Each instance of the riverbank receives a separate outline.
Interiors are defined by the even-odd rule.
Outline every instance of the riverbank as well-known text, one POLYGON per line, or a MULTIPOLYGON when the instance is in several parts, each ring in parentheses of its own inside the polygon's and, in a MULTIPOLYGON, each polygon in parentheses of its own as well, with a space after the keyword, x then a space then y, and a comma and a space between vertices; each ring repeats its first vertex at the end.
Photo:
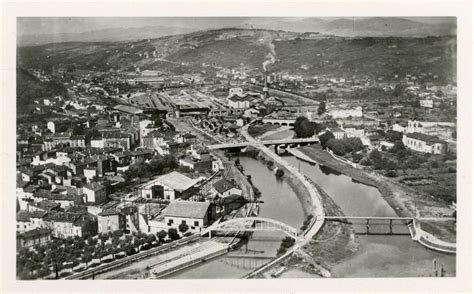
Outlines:
MULTIPOLYGON (((313 275, 317 275, 321 277, 330 277, 332 268, 342 261, 351 257, 358 251, 359 243, 354 229, 352 225, 347 223, 326 221, 318 234, 313 237, 312 240, 302 247, 303 251, 296 254, 283 262, 283 266, 291 270, 296 270, 313 275)), ((326 214, 334 216, 344 216, 343 211, 325 191, 320 187, 316 183, 312 182, 313 186, 318 190, 321 196, 326 214)))
MULTIPOLYGON (((403 216, 433 217, 450 215, 451 209, 447 208, 445 203, 441 203, 430 195, 423 194, 413 190, 403 185, 376 173, 354 168, 351 166, 335 159, 318 145, 300 148, 299 150, 320 164, 351 177, 354 181, 377 188, 387 203, 393 208, 397 215, 403 216)), ((452 222, 439 222, 436 227, 427 225, 423 226, 424 230, 441 240, 454 243, 456 239, 456 229, 452 222)))
MULTIPOLYGON (((320 231, 307 243, 292 256, 269 268, 266 272, 271 272, 282 266, 288 269, 301 271, 313 275, 328 277, 333 266, 342 260, 351 257, 358 249, 358 242, 353 227, 349 224, 338 222, 325 222, 320 231)), ((285 168, 272 160, 264 153, 255 149, 256 150, 249 150, 249 155, 256 159, 260 160, 272 169, 281 169, 285 172, 281 179, 288 183, 297 196, 303 207, 305 218, 312 220, 314 208, 314 204, 308 192, 296 177, 285 168)), ((315 183, 311 181, 312 186, 318 191, 321 197, 325 213, 329 215, 340 216, 344 215, 342 210, 323 189, 315 183)), ((304 225, 301 229, 304 231, 304 225)), ((264 274, 259 277, 264 277, 264 274)))

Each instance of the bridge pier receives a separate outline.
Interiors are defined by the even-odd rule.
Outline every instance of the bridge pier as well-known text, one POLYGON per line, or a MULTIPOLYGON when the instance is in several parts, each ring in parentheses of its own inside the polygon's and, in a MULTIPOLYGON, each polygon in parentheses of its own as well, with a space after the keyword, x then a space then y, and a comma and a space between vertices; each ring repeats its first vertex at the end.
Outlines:
POLYGON ((393 232, 393 222, 392 224, 393 220, 391 219, 390 218, 389 224, 390 230, 390 234, 394 233, 393 232))
POLYGON ((369 226, 370 219, 367 219, 366 222, 366 233, 369 234, 370 234, 370 224, 369 226))

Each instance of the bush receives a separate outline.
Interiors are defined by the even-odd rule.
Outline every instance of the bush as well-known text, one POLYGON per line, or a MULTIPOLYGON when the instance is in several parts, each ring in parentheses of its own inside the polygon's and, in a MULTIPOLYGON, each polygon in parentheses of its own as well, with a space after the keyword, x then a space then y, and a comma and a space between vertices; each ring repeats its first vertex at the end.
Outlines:
POLYGON ((275 174, 277 178, 279 178, 283 177, 284 173, 284 172, 283 170, 279 168, 279 170, 278 168, 275 174))
POLYGON ((360 162, 362 158, 364 158, 363 154, 354 152, 352 154, 352 159, 355 163, 359 163, 360 162))
POLYGON ((457 169, 456 171, 456 168, 452 167, 449 167, 448 170, 449 173, 456 173, 457 169))

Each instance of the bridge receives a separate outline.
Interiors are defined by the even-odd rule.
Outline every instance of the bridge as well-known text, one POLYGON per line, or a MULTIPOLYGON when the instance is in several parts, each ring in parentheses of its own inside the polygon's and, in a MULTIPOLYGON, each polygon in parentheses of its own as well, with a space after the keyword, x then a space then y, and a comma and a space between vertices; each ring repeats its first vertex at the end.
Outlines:
POLYGON ((267 218, 257 217, 247 217, 243 218, 237 218, 229 220, 212 225, 201 232, 202 236, 209 234, 209 238, 212 238, 212 232, 220 231, 223 232, 237 232, 241 231, 252 232, 260 231, 271 232, 282 232, 294 239, 295 241, 299 239, 298 233, 297 229, 282 222, 267 218))
POLYGON ((344 216, 327 216, 324 218, 328 221, 336 221, 345 223, 353 225, 357 225, 361 226, 365 225, 365 232, 356 232, 356 234, 377 235, 408 235, 409 233, 408 229, 403 231, 399 229, 395 233, 393 229, 395 225, 399 227, 402 226, 404 227, 409 225, 414 222, 414 217, 376 217, 344 216), (379 228, 383 226, 388 226, 389 230, 388 232, 379 228), (370 230, 371 226, 379 229, 374 231, 374 229, 370 230))
POLYGON ((277 118, 265 117, 261 120, 264 124, 283 125, 290 126, 294 126, 295 120, 296 122, 296 117, 292 118, 277 118))
MULTIPOLYGON (((262 145, 268 146, 275 145, 276 148, 280 145, 285 145, 287 146, 291 145, 295 145, 295 147, 299 147, 302 145, 306 145, 310 144, 319 143, 319 139, 316 137, 309 138, 286 139, 268 140, 259 141, 262 145)), ((238 148, 244 148, 252 144, 248 142, 239 142, 237 143, 226 143, 210 145, 206 145, 209 150, 223 149, 238 148)))

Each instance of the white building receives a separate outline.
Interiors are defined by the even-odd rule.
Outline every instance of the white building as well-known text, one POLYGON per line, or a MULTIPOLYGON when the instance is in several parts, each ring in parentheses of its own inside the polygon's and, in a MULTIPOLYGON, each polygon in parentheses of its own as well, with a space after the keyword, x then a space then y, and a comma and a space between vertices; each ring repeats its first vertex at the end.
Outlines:
POLYGON ((166 225, 170 228, 174 228, 178 229, 180 224, 186 224, 191 232, 200 232, 204 228, 210 223, 211 213, 211 202, 202 202, 180 201, 174 201, 169 204, 162 214, 164 218, 166 225))
POLYGON ((433 108, 433 104, 434 104, 433 100, 429 99, 423 99, 425 100, 420 100, 420 106, 422 107, 429 108, 433 108))
POLYGON ((357 117, 362 117, 363 115, 362 111, 362 107, 359 106, 352 109, 334 109, 330 110, 328 114, 333 118, 336 119, 340 118, 357 117))
POLYGON ((199 179, 192 179, 178 172, 174 171, 173 172, 160 176, 138 187, 141 197, 148 199, 161 199, 166 200, 173 201, 179 198, 187 191, 192 187, 199 182, 199 179))
POLYGON ((447 142, 438 138, 438 137, 433 136, 420 133, 409 133, 403 135, 402 141, 407 148, 420 152, 435 154, 445 154, 447 151, 447 142))

